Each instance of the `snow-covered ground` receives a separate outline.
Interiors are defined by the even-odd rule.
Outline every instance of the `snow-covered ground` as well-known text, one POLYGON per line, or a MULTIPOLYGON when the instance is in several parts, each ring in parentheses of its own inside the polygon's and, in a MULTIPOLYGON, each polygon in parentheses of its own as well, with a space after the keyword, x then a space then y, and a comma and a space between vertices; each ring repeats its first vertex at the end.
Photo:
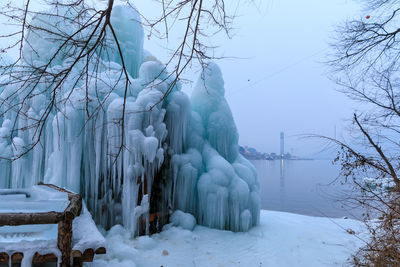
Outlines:
POLYGON ((107 243, 107 255, 96 256, 93 266, 159 267, 192 266, 241 266, 245 267, 260 266, 286 266, 295 267, 328 266, 346 266, 349 258, 364 243, 358 236, 362 236, 363 224, 358 221, 347 219, 335 219, 306 216, 282 212, 261 210, 261 224, 245 233, 237 233, 212 229, 197 225, 192 232, 179 227, 172 227, 158 234, 131 239, 129 233, 120 226, 115 226, 105 234, 107 243))

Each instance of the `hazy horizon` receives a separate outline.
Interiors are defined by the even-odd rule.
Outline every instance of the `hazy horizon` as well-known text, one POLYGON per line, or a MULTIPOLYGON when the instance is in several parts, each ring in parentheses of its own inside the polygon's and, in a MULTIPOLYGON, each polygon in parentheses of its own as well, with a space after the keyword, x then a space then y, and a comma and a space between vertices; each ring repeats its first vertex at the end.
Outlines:
MULTIPOLYGON (((345 134, 345 120, 352 117, 352 102, 341 93, 337 91, 338 87, 326 77, 329 70, 324 63, 329 52, 329 42, 336 25, 353 16, 358 16, 359 8, 354 1, 339 0, 331 1, 310 0, 301 2, 290 0, 248 1, 230 2, 228 9, 235 9, 238 2, 237 17, 234 22, 233 39, 228 39, 224 34, 218 34, 210 41, 218 47, 215 51, 216 55, 228 57, 215 62, 222 68, 225 84, 226 99, 230 105, 240 136, 240 144, 253 147, 262 152, 279 152, 279 135, 281 131, 285 132, 286 151, 301 156, 311 156, 323 148, 320 141, 300 138, 307 134, 317 134, 333 137, 345 134)), ((145 49, 148 50, 163 62, 167 62, 169 58, 168 48, 174 47, 177 39, 162 40, 145 38, 145 49)), ((133 2, 140 12, 151 17, 160 14, 156 4, 147 0, 138 0, 133 2)), ((196 81, 199 68, 186 71, 185 78, 196 81)), ((184 84, 183 90, 190 95, 193 84, 184 84)), ((182 36, 178 26, 171 35, 182 36)))
MULTIPOLYGON (((327 61, 326 57, 330 49, 329 45, 335 26, 354 16, 358 16, 359 8, 354 1, 339 0, 333 1, 310 0, 301 2, 288 0, 275 1, 257 1, 253 4, 246 2, 241 5, 234 23, 233 38, 229 39, 220 34, 215 37, 214 43, 219 46, 216 50, 216 54, 234 58, 229 58, 216 61, 221 67, 225 81, 225 90, 240 136, 240 144, 253 147, 263 152, 279 152, 279 135, 281 131, 285 132, 287 152, 303 156, 311 156, 321 151, 324 143, 314 139, 303 139, 305 134, 317 134, 332 137, 339 137, 345 133, 345 120, 351 118, 353 109, 351 101, 337 90, 336 84, 327 78, 328 68, 323 62, 327 61)), ((145 41, 145 47, 164 62, 168 59, 160 43, 151 38, 145 41)), ((135 3, 140 12, 146 5, 142 0, 135 3)), ((183 89, 190 94, 191 86, 187 84, 183 89)), ((169 40, 168 46, 173 47, 173 41, 169 40)), ((192 80, 197 78, 193 75, 188 75, 192 80)))

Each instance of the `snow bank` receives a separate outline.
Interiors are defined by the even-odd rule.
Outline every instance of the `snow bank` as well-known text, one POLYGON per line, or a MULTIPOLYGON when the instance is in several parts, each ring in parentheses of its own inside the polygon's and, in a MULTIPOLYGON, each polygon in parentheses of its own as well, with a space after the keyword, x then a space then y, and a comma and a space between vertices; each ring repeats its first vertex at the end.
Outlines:
POLYGON ((315 267, 328 266, 344 266, 353 253, 364 244, 358 237, 365 238, 362 222, 353 220, 312 217, 280 212, 262 210, 260 225, 245 233, 237 233, 212 229, 197 225, 193 231, 175 227, 145 238, 130 239, 129 233, 120 226, 116 226, 109 231, 106 236, 107 244, 107 254, 96 256, 92 265, 97 267, 108 266, 174 267, 181 266, 189 267, 194 266, 275 266, 286 267, 299 266, 315 267), (356 234, 350 234, 348 230, 353 230, 356 234))
POLYGON ((373 178, 365 177, 363 180, 365 185, 371 189, 375 190, 379 189, 384 190, 389 190, 395 188, 396 185, 392 178, 373 178))
MULTIPOLYGON (((192 214, 199 224, 215 228, 236 231, 246 231, 259 223, 259 185, 254 167, 238 153, 238 133, 228 104, 224 96, 225 91, 222 73, 218 66, 211 62, 206 65, 198 80, 191 98, 181 91, 181 85, 153 55, 143 49, 143 30, 138 12, 125 6, 114 6, 111 17, 129 72, 128 78, 121 74, 122 69, 119 55, 113 47, 111 37, 105 41, 110 43, 98 57, 99 66, 88 65, 89 73, 88 78, 77 78, 85 68, 84 62, 77 63, 69 76, 62 84, 57 96, 57 110, 53 109, 45 123, 40 141, 29 153, 23 154, 37 136, 36 127, 31 127, 44 113, 52 98, 49 89, 55 85, 45 79, 33 90, 33 95, 20 104, 31 88, 12 84, 1 89, 0 98, 6 102, 0 108, 4 115, 0 118, 0 171, 2 175, 0 186, 15 188, 28 187, 42 181, 67 188, 82 195, 97 223, 108 229, 114 225, 121 224, 133 234, 150 233, 150 227, 160 228, 169 221, 163 217, 150 220, 151 214, 167 215, 176 210, 192 214), (21 112, 17 113, 7 106, 21 107, 21 112), (11 136, 14 121, 18 130, 11 136), (12 162, 1 159, 11 157, 17 159, 12 162), (125 93, 126 78, 130 83, 125 93)), ((32 27, 27 34, 29 45, 24 45, 23 58, 26 63, 38 66, 44 66, 60 43, 47 36, 40 36, 32 27)), ((49 73, 66 69, 76 56, 76 47, 66 45, 49 66, 49 73)), ((53 28, 57 25, 68 33, 74 32, 75 24, 61 20, 56 16, 38 15, 33 18, 33 25, 53 28)), ((193 218, 179 216, 178 223, 174 215, 172 222, 185 228, 194 228, 193 218)), ((72 16, 73 10, 65 8, 65 16, 72 16)), ((85 36, 89 28, 79 34, 85 36)))

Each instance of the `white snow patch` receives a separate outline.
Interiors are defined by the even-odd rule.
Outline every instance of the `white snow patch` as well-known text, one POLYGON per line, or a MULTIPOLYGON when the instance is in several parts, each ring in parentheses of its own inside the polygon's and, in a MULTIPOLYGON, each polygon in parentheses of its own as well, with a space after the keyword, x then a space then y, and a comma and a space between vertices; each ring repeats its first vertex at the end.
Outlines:
POLYGON ((90 248, 95 250, 101 247, 105 247, 105 239, 98 230, 93 220, 91 215, 87 209, 85 204, 83 202, 82 210, 80 216, 74 219, 73 224, 72 250, 78 250, 83 253, 86 249, 90 248))
POLYGON ((173 267, 182 266, 186 267, 195 266, 278 266, 282 267, 303 266, 342 266, 346 264, 352 253, 364 244, 357 236, 363 235, 363 225, 360 221, 345 219, 334 219, 299 215, 281 212, 262 210, 260 225, 253 228, 248 232, 235 232, 212 229, 202 226, 197 226, 191 231, 176 227, 172 227, 160 233, 151 236, 132 239, 127 231, 120 226, 113 227, 106 236, 107 248, 107 254, 96 256, 92 266, 110 266, 173 267), (349 229, 355 231, 354 235, 347 233, 349 229))
POLYGON ((392 178, 386 178, 388 177, 382 178, 373 178, 365 177, 363 180, 365 185, 371 189, 375 189, 388 190, 393 189, 396 185, 392 178))

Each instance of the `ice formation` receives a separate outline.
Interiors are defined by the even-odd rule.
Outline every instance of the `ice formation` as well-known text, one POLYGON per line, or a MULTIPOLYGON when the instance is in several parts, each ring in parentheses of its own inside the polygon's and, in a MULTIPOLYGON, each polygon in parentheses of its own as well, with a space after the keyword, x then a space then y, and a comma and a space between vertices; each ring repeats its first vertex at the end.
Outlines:
MULTIPOLYGON (((254 167, 238 153, 238 133, 229 107, 224 95, 224 83, 221 71, 217 65, 211 62, 206 65, 198 80, 191 98, 181 91, 181 84, 165 70, 165 66, 143 49, 143 31, 138 13, 134 10, 121 6, 115 6, 111 18, 126 59, 130 83, 127 93, 123 128, 122 122, 125 88, 125 78, 121 78, 120 56, 110 48, 99 55, 100 65, 99 69, 89 66, 93 73, 87 81, 81 80, 75 88, 73 84, 85 66, 84 62, 76 64, 68 80, 62 84, 62 91, 58 95, 62 104, 55 113, 54 108, 47 119, 39 142, 29 153, 21 155, 31 144, 37 134, 33 125, 44 113, 51 97, 48 90, 53 84, 44 80, 35 90, 36 94, 20 105, 29 88, 20 88, 18 84, 12 84, 0 89, 1 110, 4 115, 0 119, 0 159, 1 187, 19 188, 32 186, 41 181, 65 187, 82 194, 96 222, 107 228, 120 223, 133 234, 141 234, 153 232, 168 223, 169 215, 176 210, 193 215, 199 224, 215 228, 236 231, 245 231, 259 223, 260 208, 258 179, 254 167), (18 105, 23 112, 18 113, 8 107, 18 105), (171 86, 172 90, 164 100, 163 96, 171 86), (11 162, 4 159, 13 157, 17 159, 11 162), (13 127, 18 129, 10 137, 13 127), (121 141, 125 147, 120 153, 121 141), (87 113, 95 115, 89 119, 87 113)), ((26 35, 30 45, 24 47, 23 56, 26 64, 44 65, 57 45, 45 36, 39 36, 32 30, 26 35)), ((72 59, 64 55, 73 54, 73 47, 66 47, 69 53, 64 53, 54 60, 49 71, 61 69, 69 64, 72 59)), ((74 30, 66 22, 54 21, 50 18, 39 15, 33 18, 33 22, 44 26, 66 24, 64 28, 68 31, 74 30)))
POLYGON ((167 225, 162 229, 165 230, 170 227, 174 226, 176 227, 180 227, 187 230, 192 231, 196 225, 196 220, 193 215, 189 213, 185 213, 179 210, 177 210, 171 215, 170 220, 171 223, 167 225))

